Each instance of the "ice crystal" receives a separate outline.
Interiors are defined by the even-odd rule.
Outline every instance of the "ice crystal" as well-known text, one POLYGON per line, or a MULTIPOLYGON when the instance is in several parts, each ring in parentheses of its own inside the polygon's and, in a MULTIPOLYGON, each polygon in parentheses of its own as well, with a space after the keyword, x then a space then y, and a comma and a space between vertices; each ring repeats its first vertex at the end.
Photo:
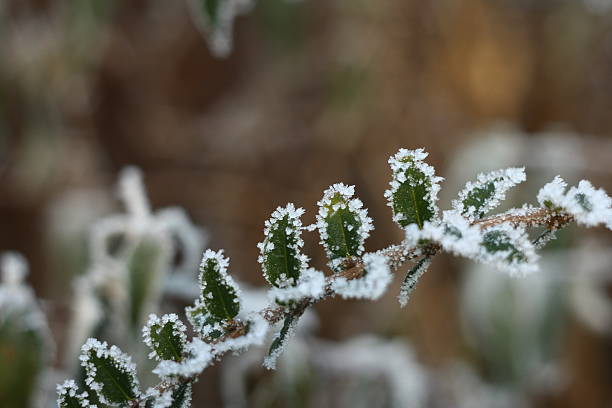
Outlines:
POLYGON ((130 356, 124 353, 117 347, 113 345, 109 348, 107 342, 102 342, 90 337, 82 347, 82 353, 80 357, 81 364, 85 369, 87 377, 85 381, 86 385, 98 394, 101 402, 106 404, 123 403, 136 398, 140 395, 138 379, 136 375, 136 366, 131 360, 130 356))
POLYGON ((61 384, 56 386, 58 397, 57 402, 58 408, 86 407, 90 406, 87 396, 86 392, 79 393, 78 387, 74 380, 67 380, 61 384))
POLYGON ((244 319, 248 331, 244 335, 233 338, 234 337, 229 337, 213 345, 213 353, 216 355, 222 354, 229 351, 239 352, 253 346, 260 346, 264 341, 269 328, 268 322, 261 316, 257 313, 253 313, 244 319))
POLYGON ((458 199, 452 201, 452 205, 454 210, 465 216, 471 221, 481 217, 499 205, 499 203, 505 199, 506 193, 510 188, 526 180, 524 168, 507 168, 509 169, 498 170, 488 173, 480 173, 475 182, 470 181, 459 194, 458 199))
POLYGON ((323 197, 318 203, 319 209, 316 226, 319 231, 322 246, 331 262, 330 267, 337 269, 347 258, 360 256, 365 251, 364 244, 374 227, 371 218, 367 216, 367 210, 363 208, 363 203, 357 198, 352 198, 354 194, 354 186, 347 186, 341 183, 337 183, 325 190, 323 197))
POLYGON ((175 377, 190 377, 200 373, 211 363, 213 356, 211 346, 197 338, 193 338, 191 342, 187 343, 185 350, 186 357, 180 361, 167 360, 161 361, 152 372, 162 378, 175 377))
POLYGON ((149 319, 142 331, 144 343, 152 349, 149 358, 153 358, 159 361, 171 359, 177 361, 181 360, 183 356, 183 349, 187 339, 185 326, 176 314, 168 314, 164 315, 160 318, 154 314, 150 314, 149 319))
POLYGON ((334 292, 345 298, 355 298, 376 300, 384 293, 392 278, 390 270, 385 257, 378 253, 368 253, 363 256, 364 269, 365 275, 357 279, 348 279, 344 277, 337 277, 332 281, 331 288, 334 292))
POLYGON ((567 185, 560 176, 556 176, 554 180, 542 187, 539 192, 537 198, 539 203, 543 206, 553 210, 566 213, 572 215, 578 224, 590 227, 596 226, 601 224, 611 229, 612 223, 612 201, 603 189, 595 189, 589 181, 583 180, 565 192, 567 185))
POLYGON ((393 209, 393 220, 404 228, 413 223, 422 228, 424 222, 432 220, 437 216, 438 208, 436 204, 438 193, 440 189, 439 183, 444 179, 436 176, 434 168, 423 161, 429 155, 422 149, 411 150, 401 149, 394 156, 390 157, 389 162, 393 173, 389 188, 384 194, 388 201, 388 205, 393 209))
POLYGON ((308 267, 308 257, 300 252, 304 244, 301 236, 302 224, 300 218, 305 211, 301 208, 297 208, 291 202, 285 207, 278 207, 272 214, 270 219, 264 223, 264 241, 257 245, 261 252, 258 261, 262 266, 264 276, 271 285, 278 287, 292 286, 296 284, 302 271, 308 267))
POLYGON ((160 390, 156 388, 147 388, 145 400, 146 401, 145 408, 187 408, 191 407, 192 389, 192 382, 188 381, 178 383, 174 384, 174 387, 170 387, 164 390, 160 390))
POLYGON ((268 296, 271 301, 283 303, 291 301, 297 301, 306 298, 318 299, 324 295, 325 289, 325 277, 323 273, 313 268, 308 268, 303 272, 295 286, 290 286, 283 288, 272 287, 268 292, 268 296))

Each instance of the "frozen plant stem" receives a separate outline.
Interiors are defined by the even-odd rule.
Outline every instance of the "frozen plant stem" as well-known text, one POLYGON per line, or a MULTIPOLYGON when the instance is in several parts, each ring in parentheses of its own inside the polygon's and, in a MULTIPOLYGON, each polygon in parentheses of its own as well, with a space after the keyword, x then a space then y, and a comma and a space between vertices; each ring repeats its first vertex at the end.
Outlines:
MULTIPOLYGON (((239 352, 253 345, 261 345, 270 326, 283 322, 264 360, 264 366, 272 369, 300 318, 308 308, 321 301, 334 297, 376 300, 384 293, 394 273, 402 270, 408 261, 417 262, 404 279, 399 298, 401 306, 405 305, 418 280, 438 253, 445 252, 490 264, 513 275, 521 276, 537 270, 537 250, 554 237, 554 232, 572 222, 587 226, 603 225, 612 230, 612 199, 585 180, 566 191, 567 184, 558 177, 543 187, 538 195, 539 207, 525 206, 494 215, 487 216, 505 197, 508 190, 526 179, 524 168, 512 168, 479 175, 476 182, 468 182, 448 211, 441 212, 436 204, 442 178, 435 175, 435 169, 424 161, 428 154, 422 149, 411 150, 401 149, 388 160, 392 170, 392 180, 385 196, 393 212, 393 220, 404 230, 405 238, 402 242, 373 253, 366 253, 364 244, 374 226, 361 201, 355 197, 355 187, 337 183, 326 190, 321 200, 315 228, 302 226, 301 220, 304 210, 291 204, 276 209, 265 223, 264 239, 259 245, 262 271, 271 288, 268 293, 270 304, 261 310, 244 310, 239 287, 228 274, 229 260, 219 251, 208 250, 204 253, 199 274, 201 294, 194 304, 186 309, 186 314, 196 333, 189 343, 185 336, 185 328, 176 315, 151 316, 143 332, 146 344, 153 349, 152 355, 161 363, 152 371, 161 377, 161 383, 141 393, 129 358, 114 347, 108 350, 106 344, 91 338, 83 349, 87 354, 82 357, 95 390, 108 391, 108 399, 124 403, 132 407, 156 406, 189 407, 191 386, 206 367, 229 351, 239 352), (322 245, 329 260, 330 272, 327 276, 308 265, 310 259, 303 251, 302 232, 319 230, 322 245), (125 377, 119 395, 107 377, 95 372, 101 364, 125 377), (544 227, 545 232, 532 243, 526 229, 544 227)), ((63 403, 61 399, 76 404, 77 391, 69 381, 60 391, 59 407, 88 406, 63 403)))

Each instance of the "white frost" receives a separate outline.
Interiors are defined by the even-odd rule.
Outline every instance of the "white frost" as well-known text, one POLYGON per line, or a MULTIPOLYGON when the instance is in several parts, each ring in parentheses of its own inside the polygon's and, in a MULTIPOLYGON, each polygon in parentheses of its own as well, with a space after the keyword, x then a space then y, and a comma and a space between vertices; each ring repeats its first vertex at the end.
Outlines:
POLYGON ((153 350, 149 353, 149 358, 153 358, 161 362, 162 359, 155 350, 154 340, 151 336, 151 331, 153 326, 158 326, 156 330, 160 331, 166 324, 171 323, 172 327, 172 335, 178 337, 183 344, 187 342, 186 330, 185 326, 176 314, 165 314, 160 318, 154 314, 150 314, 147 324, 143 327, 142 334, 144 343, 153 350))
POLYGON ((318 299, 323 296, 325 289, 325 278, 324 273, 313 268, 309 268, 303 271, 296 285, 283 288, 272 287, 268 292, 268 297, 271 302, 282 302, 295 301, 307 298, 318 299))
POLYGON ((162 378, 175 377, 173 376, 190 377, 199 374, 212 362, 213 355, 211 346, 197 338, 193 338, 191 342, 187 344, 185 349, 188 357, 179 362, 168 360, 161 361, 152 372, 162 378))
POLYGON ((365 275, 357 279, 347 279, 343 277, 337 277, 332 281, 331 288, 334 292, 345 298, 352 298, 376 300, 385 292, 392 279, 392 275, 385 257, 377 253, 366 253, 363 257, 365 275))

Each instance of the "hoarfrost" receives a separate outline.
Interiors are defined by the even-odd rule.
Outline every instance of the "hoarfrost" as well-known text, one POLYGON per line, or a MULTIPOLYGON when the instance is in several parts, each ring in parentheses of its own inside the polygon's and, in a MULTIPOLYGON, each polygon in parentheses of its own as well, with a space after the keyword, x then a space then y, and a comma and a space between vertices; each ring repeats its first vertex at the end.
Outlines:
POLYGON ((300 300, 306 298, 319 299, 324 295, 325 289, 325 278, 324 273, 313 268, 309 268, 303 271, 296 285, 283 288, 272 287, 268 292, 268 298, 273 302, 281 302, 281 303, 300 300))
POLYGON ((363 257, 365 275, 357 279, 348 279, 344 277, 337 277, 332 281, 331 288, 334 292, 345 298, 369 299, 374 300, 378 299, 385 291, 392 279, 392 275, 390 269, 384 256, 378 253, 367 253, 363 257))
POLYGON ((212 362, 213 355, 211 346, 197 338, 193 338, 186 346, 185 350, 187 355, 182 361, 178 362, 171 360, 167 360, 161 361, 153 371, 153 373, 163 378, 178 376, 179 377, 190 377, 200 373, 212 362))
POLYGON ((401 307, 405 307, 408 303, 409 297, 417 282, 420 278, 427 270, 431 263, 431 258, 427 256, 419 261, 406 277, 401 286, 400 291, 398 298, 401 307))
POLYGON ((499 205, 506 197, 506 192, 514 186, 526 180, 526 177, 524 168, 509 168, 485 173, 479 173, 475 182, 469 181, 464 188, 459 194, 457 199, 452 201, 452 208, 472 221, 487 213, 499 205))
POLYGON ((142 334, 144 343, 152 349, 152 350, 147 357, 161 361, 162 359, 155 350, 154 340, 151 336, 151 330, 153 326, 158 326, 160 331, 166 324, 171 323, 172 325, 172 335, 178 337, 183 344, 187 341, 186 330, 185 326, 176 314, 164 314, 161 318, 154 314, 150 314, 147 324, 143 327, 142 334))
POLYGON ((67 398, 75 399, 78 400, 80 406, 85 407, 90 407, 86 392, 79 393, 78 387, 74 380, 66 380, 56 388, 58 396, 57 403, 58 407, 62 407, 63 405, 67 403, 67 398))
POLYGON ((212 346, 214 355, 219 355, 229 351, 238 352, 242 351, 252 346, 257 346, 262 345, 264 341, 269 328, 268 322, 261 316, 257 313, 251 313, 248 317, 244 319, 248 327, 248 331, 245 335, 234 338, 229 337, 220 342, 215 344, 212 346))

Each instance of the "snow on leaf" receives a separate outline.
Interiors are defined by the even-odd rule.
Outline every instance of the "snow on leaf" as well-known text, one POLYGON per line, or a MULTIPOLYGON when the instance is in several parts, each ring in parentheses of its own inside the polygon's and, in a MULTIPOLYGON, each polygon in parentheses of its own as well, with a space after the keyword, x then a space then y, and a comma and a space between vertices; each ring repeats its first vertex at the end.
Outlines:
POLYGON ((195 304, 192 306, 185 307, 185 311, 187 318, 197 333, 208 339, 215 339, 221 337, 226 331, 226 322, 208 313, 201 299, 196 299, 195 304))
POLYGON ((56 387, 58 396, 57 402, 58 408, 86 408, 90 406, 89 402, 87 399, 87 393, 85 392, 79 393, 79 389, 74 380, 67 380, 56 387))
POLYGON ((108 347, 107 342, 100 342, 93 338, 89 338, 81 349, 82 353, 80 357, 81 364, 85 369, 87 377, 86 380, 86 385, 96 392, 100 398, 101 402, 106 404, 123 403, 136 399, 140 395, 139 384, 136 374, 136 366, 132 362, 130 357, 115 346, 108 347))
POLYGON ((392 279, 391 273, 385 257, 377 253, 368 253, 363 256, 364 268, 364 276, 357 279, 348 279, 344 277, 337 277, 332 281, 331 288, 334 292, 345 298, 369 299, 374 300, 378 299, 385 291, 392 279))
POLYGON ((467 217, 471 221, 480 218, 499 205, 499 203, 505 199, 506 192, 512 187, 526 180, 524 168, 510 168, 499 170, 484 174, 479 174, 475 182, 470 181, 459 194, 458 199, 452 201, 453 209, 467 217))
POLYGON ((601 224, 611 229, 612 221, 612 200, 603 189, 595 189, 589 181, 583 180, 565 192, 567 185, 560 176, 556 176, 554 180, 541 188, 537 197, 540 204, 545 207, 555 211, 569 214, 573 216, 578 224, 590 227, 596 226, 601 224))
POLYGON ((168 314, 164 315, 160 318, 153 314, 151 314, 147 323, 143 330, 143 338, 146 345, 150 347, 153 351, 149 354, 149 358, 154 358, 157 360, 171 360, 178 361, 182 360, 186 341, 186 326, 181 322, 176 314, 168 314))
POLYGON ((422 275, 426 272, 429 267, 431 263, 431 256, 425 256, 415 264, 413 268, 407 273, 405 278, 401 286, 400 291, 398 298, 401 307, 406 307, 410 295, 416 284, 422 275))
POLYGON ((213 358, 212 347, 198 338, 194 338, 185 346, 185 358, 179 362, 171 360, 162 360, 152 372, 162 378, 177 377, 190 377, 199 374, 209 365, 213 358))
POLYGON ((202 292, 201 297, 201 301, 209 314, 220 320, 231 320, 238 314, 240 309, 239 294, 239 288, 227 272, 227 268, 229 264, 229 259, 223 256, 223 249, 216 252, 209 249, 204 253, 201 264, 199 278, 202 292))
POLYGON ((511 275, 516 275, 521 276, 532 272, 537 271, 538 267, 536 262, 538 258, 534 248, 523 228, 517 228, 509 224, 501 224, 483 231, 482 240, 480 244, 481 249, 476 259, 482 262, 492 264, 499 269, 507 272, 511 275))
POLYGON ((388 160, 393 173, 390 188, 384 193, 389 205, 393 210, 393 219, 403 228, 415 223, 419 228, 423 227, 424 223, 433 219, 437 216, 438 208, 436 204, 438 193, 440 189, 439 183, 444 179, 436 176, 434 168, 423 161, 429 155, 422 149, 410 150, 402 149, 388 160))
POLYGON ((307 269, 308 258, 299 252, 304 245, 301 235, 302 224, 300 218, 305 211, 301 208, 296 209, 290 202, 286 207, 278 207, 272 214, 271 218, 265 222, 264 241, 258 244, 261 254, 258 260, 262 267, 264 276, 271 285, 278 287, 295 286, 303 270, 307 269))
POLYGON ((187 408, 191 407, 192 389, 192 381, 182 381, 175 384, 174 386, 162 391, 156 388, 149 388, 146 393, 147 397, 146 398, 145 408, 187 408))
POLYGON ((367 210, 363 208, 362 202, 357 198, 352 198, 354 194, 354 186, 348 186, 338 183, 331 186, 325 191, 322 199, 318 202, 319 210, 317 217, 317 226, 321 239, 321 243, 327 255, 331 262, 330 267, 337 270, 345 259, 360 256, 364 251, 364 243, 373 228, 372 220, 367 215, 367 210))
POLYGON ((268 292, 268 297, 271 301, 286 305, 287 302, 296 301, 306 298, 318 299, 324 295, 325 287, 325 278, 324 273, 313 268, 308 268, 303 272, 295 286, 290 286, 283 288, 272 287, 268 292))

